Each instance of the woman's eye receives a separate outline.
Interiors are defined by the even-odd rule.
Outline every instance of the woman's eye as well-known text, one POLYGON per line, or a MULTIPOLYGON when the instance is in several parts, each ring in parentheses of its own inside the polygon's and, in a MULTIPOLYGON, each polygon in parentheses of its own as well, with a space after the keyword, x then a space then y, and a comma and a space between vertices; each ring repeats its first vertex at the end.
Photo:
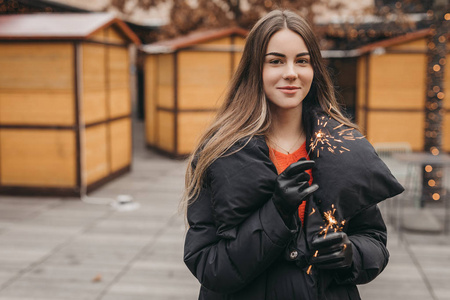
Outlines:
POLYGON ((307 64, 310 62, 306 59, 299 59, 297 62, 297 63, 302 64, 307 64))
POLYGON ((268 62, 271 64, 276 64, 274 65, 279 64, 280 64, 283 62, 279 59, 273 59, 268 62))

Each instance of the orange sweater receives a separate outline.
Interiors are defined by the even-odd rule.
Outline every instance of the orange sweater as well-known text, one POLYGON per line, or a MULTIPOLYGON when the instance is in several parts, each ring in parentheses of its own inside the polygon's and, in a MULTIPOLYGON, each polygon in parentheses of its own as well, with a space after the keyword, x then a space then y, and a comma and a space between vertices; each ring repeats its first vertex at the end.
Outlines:
MULTIPOLYGON (((300 158, 305 157, 309 160, 306 149, 306 143, 303 143, 301 147, 294 152, 289 154, 285 154, 277 151, 269 147, 270 158, 276 167, 278 174, 282 173, 291 163, 297 162, 300 158)), ((302 222, 304 222, 304 218, 306 203, 305 201, 299 206, 298 213, 299 211, 299 216, 302 222)), ((310 176, 309 184, 312 184, 313 179, 311 169, 306 171, 310 176)))

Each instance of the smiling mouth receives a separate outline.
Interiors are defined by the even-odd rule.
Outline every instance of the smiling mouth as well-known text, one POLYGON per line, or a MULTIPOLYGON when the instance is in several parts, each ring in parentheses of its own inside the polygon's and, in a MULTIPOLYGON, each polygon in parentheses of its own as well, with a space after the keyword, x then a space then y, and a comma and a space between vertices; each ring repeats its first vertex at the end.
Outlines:
POLYGON ((286 90, 296 90, 300 89, 300 87, 290 86, 283 86, 285 87, 280 87, 277 89, 286 90))
POLYGON ((277 88, 277 89, 286 94, 296 94, 296 93, 300 88, 301 87, 289 86, 284 86, 286 87, 281 87, 277 88))

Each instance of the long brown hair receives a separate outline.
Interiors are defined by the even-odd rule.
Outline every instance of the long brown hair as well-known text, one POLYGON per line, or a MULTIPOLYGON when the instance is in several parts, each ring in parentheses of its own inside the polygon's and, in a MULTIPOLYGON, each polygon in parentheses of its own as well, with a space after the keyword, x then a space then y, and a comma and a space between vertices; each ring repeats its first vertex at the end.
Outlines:
POLYGON ((284 28, 290 29, 302 37, 309 51, 314 72, 314 79, 309 93, 302 103, 308 108, 303 110, 303 115, 307 114, 309 109, 319 109, 326 112, 335 119, 351 127, 356 127, 342 113, 336 99, 333 85, 322 58, 316 37, 307 22, 294 12, 276 10, 269 13, 257 22, 249 33, 238 68, 231 80, 223 103, 212 123, 202 136, 198 145, 189 159, 185 180, 185 191, 181 204, 184 209, 195 199, 201 189, 207 168, 218 158, 222 156, 238 141, 246 137, 248 142, 254 135, 264 135, 267 131, 271 124, 271 116, 268 103, 263 90, 262 72, 265 52, 270 38, 277 32, 284 28))

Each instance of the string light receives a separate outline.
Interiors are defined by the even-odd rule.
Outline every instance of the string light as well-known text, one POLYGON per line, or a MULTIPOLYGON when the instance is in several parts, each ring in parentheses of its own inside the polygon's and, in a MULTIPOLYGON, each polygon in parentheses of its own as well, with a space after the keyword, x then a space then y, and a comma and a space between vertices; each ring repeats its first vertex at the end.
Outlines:
MULTIPOLYGON (((427 75, 427 96, 425 108, 426 108, 425 135, 425 146, 434 157, 440 154, 440 148, 442 144, 442 135, 443 108, 442 101, 446 96, 442 87, 445 86, 445 80, 443 72, 446 63, 445 52, 445 44, 448 40, 447 36, 447 32, 444 28, 442 21, 438 22, 438 15, 431 10, 427 12, 429 18, 434 24, 430 26, 430 34, 427 43, 428 52, 427 54, 428 60, 427 75)), ((430 200, 436 201, 441 200, 442 190, 442 178, 437 174, 441 171, 442 165, 425 165, 423 171, 423 196, 430 200)), ((450 20, 450 13, 446 13, 444 17, 446 20, 450 20)))
POLYGON ((430 148, 432 155, 439 155, 439 150, 435 147, 431 147, 431 150, 430 148))

